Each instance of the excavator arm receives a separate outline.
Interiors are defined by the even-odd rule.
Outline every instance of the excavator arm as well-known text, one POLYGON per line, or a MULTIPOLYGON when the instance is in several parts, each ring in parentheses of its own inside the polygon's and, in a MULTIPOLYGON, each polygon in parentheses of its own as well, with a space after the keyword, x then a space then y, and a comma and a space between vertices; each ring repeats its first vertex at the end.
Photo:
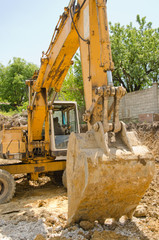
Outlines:
MULTIPOLYGON (((31 152, 33 148, 33 142, 41 140, 41 134, 44 121, 46 126, 45 137, 45 144, 47 152, 48 150, 49 139, 48 132, 48 102, 47 104, 48 92, 52 87, 54 90, 54 94, 51 103, 52 104, 55 98, 57 92, 59 92, 68 70, 72 62, 72 58, 80 46, 85 97, 86 107, 86 113, 84 117, 87 122, 89 127, 98 121, 102 121, 104 123, 106 131, 113 129, 113 125, 109 126, 108 121, 108 95, 115 96, 115 91, 118 91, 112 85, 112 71, 114 67, 112 60, 107 17, 106 12, 106 1, 100 0, 96 0, 92 1, 88 0, 79 0, 75 6, 75 1, 70 1, 69 6, 64 9, 64 13, 60 17, 56 27, 49 47, 46 53, 41 57, 41 66, 36 80, 27 83, 31 88, 30 92, 29 115, 29 122, 28 126, 29 136, 29 151, 31 152), (107 95, 104 102, 105 107, 97 103, 99 102, 102 94, 107 95)), ((116 117, 114 121, 116 125, 115 129, 119 130, 119 119, 116 112, 116 117)), ((120 91, 121 95, 125 95, 125 91, 121 86, 120 91)), ((111 109, 115 110, 115 104, 111 109)))
POLYGON ((119 121, 119 105, 121 97, 126 93, 124 87, 113 87, 112 72, 114 68, 111 52, 106 6, 106 0, 71 0, 68 6, 59 20, 49 47, 47 51, 41 58, 41 66, 38 75, 34 76, 32 80, 27 82, 29 86, 30 98, 28 110, 28 156, 32 157, 33 150, 37 145, 44 149, 43 153, 49 156, 49 124, 48 115, 57 92, 59 92, 74 55, 79 46, 80 50, 85 98, 86 106, 86 111, 83 118, 87 122, 89 131, 84 134, 79 134, 71 133, 68 146, 67 155, 67 165, 66 170, 68 194, 68 223, 84 220, 104 222, 105 218, 114 218, 118 219, 122 216, 127 215, 130 219, 134 210, 151 182, 154 170, 154 161, 153 157, 146 147, 141 144, 134 133, 126 131, 125 124, 119 121), (55 90, 50 104, 48 104, 48 94, 51 88, 55 90), (42 139, 41 133, 45 121, 45 139, 42 139))
MULTIPOLYGON (((30 98, 28 109, 28 149, 30 156, 31 156, 36 144, 43 144, 45 147, 44 151, 49 155, 49 120, 48 116, 49 112, 48 99, 48 93, 52 87, 54 89, 54 93, 53 98, 50 105, 52 106, 54 100, 57 92, 59 92, 66 75, 69 68, 72 63, 72 58, 76 52, 79 46, 79 42, 77 33, 72 23, 72 19, 71 17, 69 8, 67 7, 64 12, 60 17, 58 23, 56 27, 48 49, 46 53, 42 55, 41 62, 41 66, 38 74, 33 76, 33 80, 26 82, 29 86, 29 100, 30 98), (45 121, 45 139, 42 143, 42 130, 45 121)), ((73 21, 77 22, 77 14, 73 21)))

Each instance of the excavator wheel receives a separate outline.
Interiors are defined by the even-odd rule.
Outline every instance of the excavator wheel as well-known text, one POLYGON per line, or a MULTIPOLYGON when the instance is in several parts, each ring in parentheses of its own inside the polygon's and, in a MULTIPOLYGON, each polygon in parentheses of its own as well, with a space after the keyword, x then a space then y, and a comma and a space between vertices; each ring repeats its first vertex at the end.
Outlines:
POLYGON ((62 181, 63 171, 59 170, 61 171, 54 171, 53 174, 53 182, 57 185, 62 185, 62 181))
POLYGON ((67 189, 67 183, 66 172, 66 168, 63 172, 62 179, 63 186, 67 189))
POLYGON ((69 140, 67 155, 67 165, 66 169, 68 200, 68 224, 84 220, 88 220, 92 222, 96 220, 102 223, 108 218, 113 218, 118 221, 121 216, 126 216, 130 219, 135 209, 136 208, 148 187, 153 177, 155 164, 153 155, 149 151, 146 146, 141 145, 135 134, 132 132, 126 132, 125 124, 122 124, 122 131, 116 134, 116 141, 111 142, 111 140, 108 133, 104 133, 102 127, 97 131, 91 130, 86 133, 79 134, 71 133, 69 140))
POLYGON ((14 195, 15 191, 15 182, 11 174, 8 172, 4 170, 0 169, 0 204, 2 204, 10 201, 14 195))

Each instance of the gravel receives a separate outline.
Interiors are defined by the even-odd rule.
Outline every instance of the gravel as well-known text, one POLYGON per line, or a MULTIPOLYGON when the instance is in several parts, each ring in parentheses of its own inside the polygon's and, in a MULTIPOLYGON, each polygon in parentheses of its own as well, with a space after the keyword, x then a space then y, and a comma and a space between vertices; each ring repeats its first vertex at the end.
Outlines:
POLYGON ((0 220, 0 239, 3 240, 32 240, 39 234, 41 234, 45 236, 47 235, 47 230, 42 220, 38 220, 37 222, 30 222, 22 221, 17 223, 16 221, 8 221, 0 220))

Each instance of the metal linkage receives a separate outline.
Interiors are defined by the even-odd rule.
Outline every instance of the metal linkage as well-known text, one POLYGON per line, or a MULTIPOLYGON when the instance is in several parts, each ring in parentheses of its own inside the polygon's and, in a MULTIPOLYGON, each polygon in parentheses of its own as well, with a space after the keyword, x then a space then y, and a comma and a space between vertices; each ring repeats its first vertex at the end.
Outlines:
MULTIPOLYGON (((121 130, 121 124, 119 120, 119 109, 120 99, 124 96, 126 92, 125 88, 121 87, 102 86, 95 89, 95 97, 90 108, 83 116, 84 121, 89 122, 90 122, 91 118, 92 115, 97 108, 98 104, 98 100, 101 98, 103 99, 102 102, 103 107, 101 108, 103 109, 102 118, 101 120, 103 124, 104 132, 113 131, 113 132, 117 132, 121 130), (108 107, 109 103, 109 98, 112 97, 114 98, 114 101, 110 107, 108 107), (113 111, 114 112, 113 117, 113 123, 109 123, 110 118, 111 120, 111 115, 113 111)), ((97 127, 96 122, 94 126, 96 130, 97 127)))

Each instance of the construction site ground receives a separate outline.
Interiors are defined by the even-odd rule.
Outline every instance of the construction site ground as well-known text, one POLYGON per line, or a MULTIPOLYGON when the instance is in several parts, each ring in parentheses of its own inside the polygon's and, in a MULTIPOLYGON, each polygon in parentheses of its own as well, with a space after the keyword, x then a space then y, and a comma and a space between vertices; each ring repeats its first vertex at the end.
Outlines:
POLYGON ((131 221, 122 217, 119 222, 115 222, 111 219, 107 219, 104 225, 102 225, 97 222, 92 223, 84 221, 81 222, 72 226, 67 226, 67 207, 68 202, 66 189, 61 184, 56 182, 54 176, 41 176, 38 182, 28 181, 26 175, 16 175, 14 176, 16 183, 16 192, 14 198, 8 203, 0 205, 0 239, 9 240, 41 240, 45 239, 50 240, 60 240, 71 239, 80 240, 84 239, 99 240, 119 239, 124 240, 135 240, 139 239, 146 240, 159 240, 159 159, 159 123, 158 122, 151 124, 142 124, 128 123, 128 129, 135 129, 138 133, 138 135, 142 142, 152 150, 155 156, 156 168, 154 178, 148 190, 136 210, 131 221))

